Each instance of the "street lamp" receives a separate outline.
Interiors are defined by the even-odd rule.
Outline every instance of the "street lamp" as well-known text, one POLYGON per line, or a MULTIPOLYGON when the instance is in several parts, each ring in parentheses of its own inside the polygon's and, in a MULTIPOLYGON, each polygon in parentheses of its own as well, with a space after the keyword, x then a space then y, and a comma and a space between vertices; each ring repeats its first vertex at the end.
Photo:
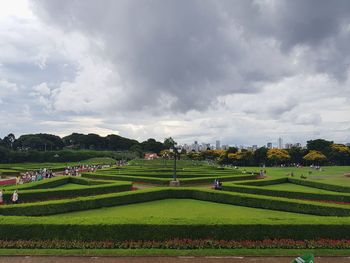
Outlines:
POLYGON ((177 177, 176 170, 177 172, 176 163, 177 157, 179 153, 180 148, 178 148, 175 146, 174 146, 170 148, 169 151, 174 154, 174 158, 173 175, 173 181, 170 182, 170 186, 179 186, 179 180, 178 182, 177 177))

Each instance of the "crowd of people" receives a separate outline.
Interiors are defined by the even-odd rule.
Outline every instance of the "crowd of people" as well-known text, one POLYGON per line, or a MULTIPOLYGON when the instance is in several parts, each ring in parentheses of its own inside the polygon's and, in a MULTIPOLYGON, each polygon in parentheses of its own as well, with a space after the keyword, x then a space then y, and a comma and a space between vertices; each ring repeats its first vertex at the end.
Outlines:
POLYGON ((44 168, 36 171, 28 171, 22 175, 17 177, 16 182, 16 184, 21 184, 35 181, 39 181, 45 179, 54 177, 55 175, 52 170, 46 169, 48 168, 44 168))

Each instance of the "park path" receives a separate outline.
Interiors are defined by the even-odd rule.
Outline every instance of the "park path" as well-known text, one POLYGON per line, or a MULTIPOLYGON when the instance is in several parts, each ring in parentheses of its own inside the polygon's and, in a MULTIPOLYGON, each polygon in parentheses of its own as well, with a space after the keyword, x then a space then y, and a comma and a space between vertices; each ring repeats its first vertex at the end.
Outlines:
MULTIPOLYGON (((60 257, 50 256, 10 256, 6 257, 0 257, 0 263, 65 263, 69 262, 76 263, 164 263, 234 263, 242 263, 246 262, 265 263, 289 263, 294 258, 290 257, 85 257, 77 256, 79 257, 65 256, 60 257)), ((315 263, 350 263, 350 257, 315 257, 315 263)))

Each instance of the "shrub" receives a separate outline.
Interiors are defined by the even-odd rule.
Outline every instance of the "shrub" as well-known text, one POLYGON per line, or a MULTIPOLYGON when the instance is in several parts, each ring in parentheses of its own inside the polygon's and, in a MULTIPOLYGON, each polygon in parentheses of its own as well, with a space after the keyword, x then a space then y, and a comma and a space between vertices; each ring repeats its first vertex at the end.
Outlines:
MULTIPOLYGON (((36 188, 23 188, 19 190, 19 202, 28 202, 48 200, 55 199, 61 199, 72 198, 82 196, 88 196, 104 194, 114 192, 118 192, 127 191, 131 190, 131 184, 124 182, 110 182, 106 181, 96 182, 82 178, 68 177, 60 177, 33 183, 32 187, 36 188), (73 183, 80 184, 84 187, 80 188, 79 187, 72 189, 56 189, 54 188, 50 189, 50 187, 55 187, 60 186, 67 183, 73 183), (41 184, 41 182, 45 182, 41 184)), ((4 194, 4 201, 8 200, 10 202, 12 191, 8 189, 4 194)))
MULTIPOLYGON (((92 209, 97 208, 128 204, 171 198, 189 198, 206 201, 251 207, 299 213, 330 216, 350 216, 350 208, 338 205, 322 204, 314 202, 310 202, 276 197, 269 197, 247 194, 240 194, 223 191, 207 190, 192 188, 158 188, 156 189, 150 189, 133 192, 128 192, 108 194, 90 197, 83 197, 69 200, 51 201, 29 204, 9 205, 0 207, 0 214, 7 215, 45 215, 92 209)), ((87 190, 89 193, 89 189, 82 189, 82 191, 87 190)), ((96 187, 107 187, 105 185, 96 187)))
POLYGON ((346 202, 350 202, 350 195, 330 194, 323 194, 303 192, 293 191, 265 189, 265 188, 250 186, 244 185, 228 184, 223 186, 223 189, 227 191, 231 191, 243 193, 263 195, 283 197, 290 198, 310 200, 322 200, 329 201, 346 202))

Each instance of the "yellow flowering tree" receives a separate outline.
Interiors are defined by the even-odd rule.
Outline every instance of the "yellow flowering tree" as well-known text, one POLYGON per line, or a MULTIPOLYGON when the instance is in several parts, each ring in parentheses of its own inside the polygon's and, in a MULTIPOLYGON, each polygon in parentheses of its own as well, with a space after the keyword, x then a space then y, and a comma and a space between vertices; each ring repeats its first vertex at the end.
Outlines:
POLYGON ((322 152, 314 150, 311 150, 310 152, 303 157, 303 159, 309 162, 314 162, 315 164, 319 164, 327 160, 327 158, 322 152))
POLYGON ((272 163, 276 165, 279 164, 286 162, 291 158, 289 154, 286 150, 282 149, 269 149, 267 152, 267 157, 272 163))

